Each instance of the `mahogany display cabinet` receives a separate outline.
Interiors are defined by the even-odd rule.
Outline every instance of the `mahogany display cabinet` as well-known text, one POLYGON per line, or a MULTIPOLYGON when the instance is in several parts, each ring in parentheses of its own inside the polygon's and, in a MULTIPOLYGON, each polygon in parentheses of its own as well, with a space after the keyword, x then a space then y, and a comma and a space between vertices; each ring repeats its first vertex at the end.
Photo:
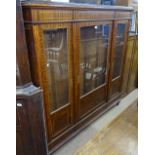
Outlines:
POLYGON ((48 139, 48 143, 49 153, 51 153, 93 121, 100 116, 111 107, 115 105, 121 98, 122 90, 122 83, 124 63, 124 59, 126 52, 126 45, 131 15, 133 9, 129 7, 85 5, 49 2, 25 2, 23 5, 23 10, 26 35, 29 52, 31 71, 33 81, 35 85, 40 87, 43 89, 44 97, 44 102, 46 117, 46 124, 48 139))

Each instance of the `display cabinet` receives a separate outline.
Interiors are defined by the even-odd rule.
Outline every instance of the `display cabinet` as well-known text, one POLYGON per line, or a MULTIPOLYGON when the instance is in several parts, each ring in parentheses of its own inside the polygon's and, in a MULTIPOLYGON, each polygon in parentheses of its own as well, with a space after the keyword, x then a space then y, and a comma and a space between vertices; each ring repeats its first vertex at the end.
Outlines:
POLYGON ((49 154, 58 148, 70 138, 72 137, 114 105, 121 99, 122 90, 121 87, 122 85, 124 57, 126 53, 126 40, 131 16, 132 8, 128 7, 105 6, 89 5, 83 5, 62 3, 46 2, 24 2, 23 7, 26 36, 28 45, 32 79, 35 85, 42 87, 44 94, 44 101, 46 120, 46 125, 47 129, 49 154))

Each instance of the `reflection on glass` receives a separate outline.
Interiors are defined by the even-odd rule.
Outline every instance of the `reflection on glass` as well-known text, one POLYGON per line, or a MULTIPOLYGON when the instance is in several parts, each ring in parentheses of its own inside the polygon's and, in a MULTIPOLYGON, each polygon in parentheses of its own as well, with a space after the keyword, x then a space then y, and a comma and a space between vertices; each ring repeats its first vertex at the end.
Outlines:
POLYGON ((17 60, 16 61, 16 85, 20 85, 20 83, 21 81, 19 68, 17 60))
POLYGON ((121 71, 121 66, 123 51, 124 46, 124 42, 125 26, 127 25, 120 23, 122 24, 118 24, 117 27, 116 41, 115 50, 114 60, 113 73, 112 77, 113 79, 119 76, 121 71))
POLYGON ((81 41, 80 48, 81 46, 80 53, 80 95, 83 95, 96 88, 105 83, 106 75, 105 76, 106 70, 107 60, 108 52, 109 40, 110 26, 108 25, 99 25, 95 26, 81 27, 81 41))
POLYGON ((69 85, 68 76, 68 58, 67 39, 67 30, 65 29, 58 29, 56 30, 48 30, 44 31, 44 45, 46 54, 46 58, 48 77, 49 93, 50 100, 52 104, 51 107, 52 111, 53 111, 63 106, 69 102, 69 90, 68 83, 69 85))

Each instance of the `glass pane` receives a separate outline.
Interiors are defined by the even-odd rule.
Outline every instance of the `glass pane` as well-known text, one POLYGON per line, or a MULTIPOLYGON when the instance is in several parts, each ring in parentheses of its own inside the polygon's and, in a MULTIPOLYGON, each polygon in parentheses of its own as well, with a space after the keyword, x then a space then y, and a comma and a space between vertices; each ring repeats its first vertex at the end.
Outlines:
POLYGON ((69 92, 68 67, 68 57, 67 38, 67 30, 65 29, 59 29, 55 30, 48 30, 44 31, 44 41, 46 57, 47 68, 48 76, 48 83, 49 89, 50 95, 49 93, 50 100, 52 104, 51 107, 52 111, 53 111, 63 106, 69 102, 69 92))
POLYGON ((80 57, 80 94, 83 95, 96 88, 105 83, 106 75, 105 76, 106 70, 107 60, 109 41, 110 41, 109 38, 110 26, 108 25, 100 25, 98 26, 93 26, 83 27, 82 26, 80 34, 81 32, 80 57))
POLYGON ((120 76, 121 68, 122 57, 123 53, 124 43, 125 27, 127 25, 123 24, 118 24, 117 28, 116 41, 114 56, 114 62, 113 71, 113 75, 112 77, 113 79, 119 76, 120 76))

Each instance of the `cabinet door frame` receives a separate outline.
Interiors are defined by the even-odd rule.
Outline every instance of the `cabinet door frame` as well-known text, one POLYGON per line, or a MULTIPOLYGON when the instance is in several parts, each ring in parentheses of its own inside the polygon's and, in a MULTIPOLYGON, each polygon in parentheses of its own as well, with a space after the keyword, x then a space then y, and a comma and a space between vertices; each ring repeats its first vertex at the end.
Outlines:
POLYGON ((76 89, 75 90, 75 98, 76 106, 75 104, 76 112, 75 110, 76 118, 76 122, 83 118, 92 111, 98 107, 102 105, 102 104, 100 104, 89 110, 86 114, 82 115, 80 113, 80 99, 83 98, 87 97, 87 95, 89 95, 100 89, 104 87, 106 87, 105 90, 105 102, 104 104, 106 104, 107 98, 108 81, 108 77, 110 64, 109 60, 110 60, 111 45, 112 37, 112 31, 113 27, 112 22, 113 24, 112 20, 106 20, 108 21, 103 21, 95 22, 97 21, 82 22, 74 23, 73 26, 73 35, 74 33, 73 40, 73 48, 75 53, 74 56, 74 71, 75 69, 74 76, 75 76, 74 79, 75 83, 74 84, 76 89), (109 37, 109 44, 107 56, 106 69, 106 78, 105 83, 101 85, 96 88, 95 88, 89 92, 81 96, 80 95, 80 28, 83 27, 91 26, 102 25, 107 25, 105 24, 109 24, 110 28, 109 37))
POLYGON ((108 92, 108 101, 111 102, 115 99, 121 96, 122 90, 123 77, 124 67, 125 58, 127 47, 127 43, 129 27, 130 22, 129 19, 124 19, 120 20, 114 20, 113 25, 113 29, 112 44, 110 60, 110 68, 109 75, 108 92), (114 66, 114 60, 113 60, 115 55, 116 45, 116 38, 115 40, 117 33, 117 25, 119 24, 126 24, 125 28, 124 37, 124 43, 122 55, 122 60, 120 70, 120 75, 114 78, 114 79, 112 78, 113 74, 114 66), (118 88, 119 93, 117 93, 113 95, 111 95, 112 91, 112 84, 116 81, 117 83, 117 80, 120 80, 119 90, 118 88))
POLYGON ((73 70, 73 59, 72 44, 70 44, 72 39, 72 24, 70 23, 51 23, 53 24, 48 24, 34 25, 32 26, 34 38, 35 38, 34 42, 35 50, 37 59, 38 75, 39 86, 44 90, 44 103, 45 109, 46 121, 48 137, 48 142, 50 142, 56 136, 61 134, 73 125, 74 119, 73 111, 74 105, 74 99, 73 70), (51 110, 51 106, 52 104, 49 97, 48 80, 46 65, 46 61, 44 51, 44 36, 43 34, 45 30, 53 30, 55 29, 67 29, 67 36, 68 56, 68 61, 69 91, 69 104, 66 104, 60 108, 54 111, 51 110), (63 120, 69 123, 65 127, 65 124, 61 123, 61 119, 62 120, 65 119, 63 120), (64 126, 62 129, 58 130, 56 129, 60 126, 64 126))

